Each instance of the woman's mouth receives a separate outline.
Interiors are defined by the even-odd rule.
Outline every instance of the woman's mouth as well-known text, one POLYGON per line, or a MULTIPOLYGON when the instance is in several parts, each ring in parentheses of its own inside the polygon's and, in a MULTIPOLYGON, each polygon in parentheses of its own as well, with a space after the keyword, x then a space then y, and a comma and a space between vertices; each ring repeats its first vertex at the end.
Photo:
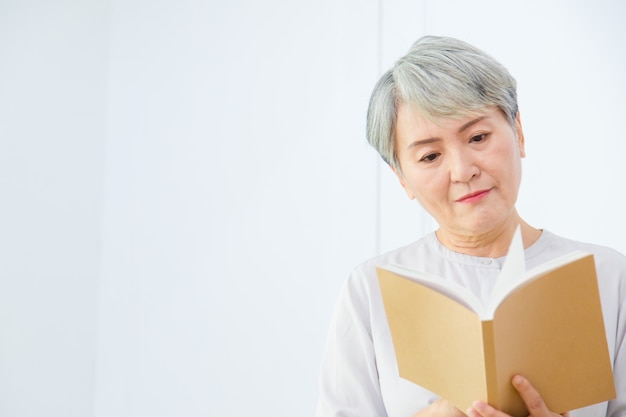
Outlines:
POLYGON ((456 200, 456 202, 461 203, 473 203, 479 201, 485 197, 489 194, 491 190, 489 189, 484 189, 486 190, 481 190, 476 192, 470 193, 463 196, 456 200))

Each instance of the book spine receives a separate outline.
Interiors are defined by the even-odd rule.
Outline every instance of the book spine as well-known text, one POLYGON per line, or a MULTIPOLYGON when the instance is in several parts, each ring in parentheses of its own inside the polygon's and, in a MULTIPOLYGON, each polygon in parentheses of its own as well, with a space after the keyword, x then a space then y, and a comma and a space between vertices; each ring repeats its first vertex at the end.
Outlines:
POLYGON ((485 369, 485 375, 487 391, 487 401, 491 406, 499 407, 498 382, 496 364, 496 357, 494 331, 493 320, 482 321, 483 350, 485 369))

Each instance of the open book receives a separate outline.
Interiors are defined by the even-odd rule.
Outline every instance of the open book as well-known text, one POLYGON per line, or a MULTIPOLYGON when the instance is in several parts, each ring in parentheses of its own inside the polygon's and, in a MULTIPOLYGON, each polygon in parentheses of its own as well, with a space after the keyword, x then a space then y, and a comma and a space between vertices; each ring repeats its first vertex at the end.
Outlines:
POLYGON ((389 265, 378 269, 379 282, 401 377, 411 381, 447 399, 464 411, 476 400, 483 400, 513 416, 528 416, 526 407, 511 383, 512 376, 519 373, 529 379, 552 411, 560 413, 615 398, 615 390, 600 301, 593 255, 577 251, 526 272, 521 234, 518 229, 513 239, 504 265, 488 303, 484 305, 469 291, 456 283, 425 273, 410 270, 399 265, 389 265))

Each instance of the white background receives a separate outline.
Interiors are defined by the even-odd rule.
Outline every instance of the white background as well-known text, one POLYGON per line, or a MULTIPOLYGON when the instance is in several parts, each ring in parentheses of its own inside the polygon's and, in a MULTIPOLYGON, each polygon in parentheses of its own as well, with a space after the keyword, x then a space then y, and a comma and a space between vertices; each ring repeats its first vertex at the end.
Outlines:
POLYGON ((572 238, 604 244, 625 252, 626 134, 623 127, 626 110, 626 3, 619 1, 466 1, 350 0, 296 1, 0 0, 0 416, 98 417, 173 416, 312 416, 317 394, 317 376, 327 327, 337 293, 352 267, 371 256, 417 239, 435 226, 416 204, 408 201, 390 172, 364 140, 365 113, 370 91, 379 76, 423 34, 451 35, 471 42, 498 58, 516 77, 528 149, 518 210, 532 224, 572 238))

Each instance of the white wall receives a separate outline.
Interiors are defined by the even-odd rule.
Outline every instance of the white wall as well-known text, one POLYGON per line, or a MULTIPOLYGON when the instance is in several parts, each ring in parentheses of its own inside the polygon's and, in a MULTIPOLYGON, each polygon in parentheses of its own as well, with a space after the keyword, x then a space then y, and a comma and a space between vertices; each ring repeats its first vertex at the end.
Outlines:
POLYGON ((625 147, 620 117, 626 109, 626 34, 619 23, 626 10, 620 1, 507 3, 499 1, 357 0, 309 2, 240 0, 232 2, 109 0, 3 1, 0 5, 0 401, 1 416, 213 416, 234 415, 287 416, 312 414, 317 393, 317 373, 326 330, 339 287, 354 265, 377 252, 411 241, 435 227, 427 215, 407 199, 393 177, 364 142, 364 116, 370 91, 378 76, 420 36, 429 33, 458 36, 483 48, 507 65, 518 81, 528 152, 519 209, 533 224, 576 238, 607 244, 626 252, 623 214, 626 168, 620 159, 625 147))
POLYGON ((96 416, 299 415, 314 408, 320 356, 336 292, 353 265, 375 252, 375 156, 363 141, 363 116, 371 84, 376 80, 376 2, 225 2, 221 3, 129 1, 113 1, 112 15, 102 273, 100 288, 96 416))
POLYGON ((0 415, 4 417, 21 416, 92 416, 95 377, 96 307, 100 263, 104 160, 108 19, 106 2, 62 0, 52 2, 3 0, 0 4, 0 415))

